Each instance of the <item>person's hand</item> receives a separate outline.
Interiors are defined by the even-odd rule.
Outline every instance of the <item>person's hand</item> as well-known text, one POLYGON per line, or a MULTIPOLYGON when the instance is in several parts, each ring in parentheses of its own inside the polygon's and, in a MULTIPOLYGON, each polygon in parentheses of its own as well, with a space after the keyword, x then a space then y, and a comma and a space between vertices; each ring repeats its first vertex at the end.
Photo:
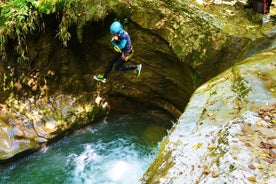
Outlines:
POLYGON ((119 40, 118 35, 117 37, 116 35, 112 37, 111 41, 118 41, 119 40))

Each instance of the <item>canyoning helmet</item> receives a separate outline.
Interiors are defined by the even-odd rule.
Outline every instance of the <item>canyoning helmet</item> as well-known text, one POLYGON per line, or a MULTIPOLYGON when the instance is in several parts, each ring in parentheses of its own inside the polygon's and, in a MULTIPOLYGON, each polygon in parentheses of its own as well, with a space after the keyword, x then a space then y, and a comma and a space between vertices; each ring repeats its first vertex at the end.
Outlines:
POLYGON ((123 31, 123 27, 121 23, 117 21, 116 21, 112 23, 110 27, 110 33, 113 34, 121 34, 123 31))

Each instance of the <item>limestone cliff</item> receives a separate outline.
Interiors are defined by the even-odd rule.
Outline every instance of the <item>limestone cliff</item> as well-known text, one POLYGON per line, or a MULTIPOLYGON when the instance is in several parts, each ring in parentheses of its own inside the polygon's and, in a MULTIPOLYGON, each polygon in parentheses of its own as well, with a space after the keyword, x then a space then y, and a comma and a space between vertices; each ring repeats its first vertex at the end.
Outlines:
POLYGON ((241 63, 232 67, 218 76, 207 82, 196 90, 193 95, 185 110, 171 131, 168 137, 163 140, 160 152, 156 160, 148 170, 144 178, 145 183, 172 183, 176 184, 189 183, 249 183, 253 182, 274 184, 276 180, 275 170, 276 148, 275 142, 276 104, 276 50, 272 50, 247 59, 241 63))

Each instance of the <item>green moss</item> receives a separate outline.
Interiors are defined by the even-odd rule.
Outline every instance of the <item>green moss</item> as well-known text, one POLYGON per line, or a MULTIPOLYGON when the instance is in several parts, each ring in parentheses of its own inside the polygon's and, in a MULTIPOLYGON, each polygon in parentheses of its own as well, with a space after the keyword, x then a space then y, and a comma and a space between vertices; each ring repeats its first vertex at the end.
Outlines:
POLYGON ((211 90, 210 93, 211 97, 212 96, 217 94, 217 91, 215 90, 211 90))
POLYGON ((158 183, 158 181, 154 181, 154 177, 155 179, 158 174, 158 177, 156 178, 161 178, 167 175, 168 169, 172 168, 174 165, 175 164, 171 161, 171 151, 166 151, 165 148, 168 143, 169 143, 169 139, 167 137, 164 141, 163 139, 159 152, 159 153, 157 157, 153 163, 152 163, 144 175, 143 179, 142 180, 143 183, 158 183), (163 165, 165 166, 161 168, 161 166, 166 162, 167 163, 163 165))
POLYGON ((222 130, 218 132, 218 138, 213 140, 213 144, 212 143, 210 150, 209 148, 209 152, 206 155, 206 159, 213 157, 214 158, 212 164, 214 164, 218 167, 220 167, 220 160, 226 153, 229 146, 228 135, 229 137, 229 130, 227 129, 223 131, 222 130), (218 145, 216 146, 212 146, 214 145, 218 145))
POLYGON ((227 130, 225 131, 220 131, 219 134, 218 144, 230 145, 229 144, 227 137, 229 136, 229 131, 227 130))
POLYGON ((229 171, 231 172, 235 170, 237 168, 232 164, 230 164, 229 167, 229 171))
POLYGON ((252 89, 250 88, 252 87, 248 87, 248 83, 243 77, 239 76, 234 80, 234 81, 231 87, 231 90, 236 93, 239 100, 243 100, 248 94, 252 89))

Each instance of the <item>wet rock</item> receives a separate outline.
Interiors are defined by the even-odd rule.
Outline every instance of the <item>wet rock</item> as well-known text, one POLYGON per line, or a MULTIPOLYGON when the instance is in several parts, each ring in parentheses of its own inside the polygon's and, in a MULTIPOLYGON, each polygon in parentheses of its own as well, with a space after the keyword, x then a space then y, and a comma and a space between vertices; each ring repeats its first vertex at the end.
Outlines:
POLYGON ((45 98, 36 100, 32 99, 20 100, 19 101, 13 98, 7 100, 5 105, 1 105, 0 134, 0 161, 3 162, 23 152, 37 150, 46 143, 76 127, 85 126, 98 118, 105 115, 109 110, 101 104, 93 104, 93 100, 91 98, 91 103, 79 103, 84 96, 75 97, 68 95, 58 95, 49 97, 49 99, 45 98), (11 124, 8 122, 14 122, 11 124))

